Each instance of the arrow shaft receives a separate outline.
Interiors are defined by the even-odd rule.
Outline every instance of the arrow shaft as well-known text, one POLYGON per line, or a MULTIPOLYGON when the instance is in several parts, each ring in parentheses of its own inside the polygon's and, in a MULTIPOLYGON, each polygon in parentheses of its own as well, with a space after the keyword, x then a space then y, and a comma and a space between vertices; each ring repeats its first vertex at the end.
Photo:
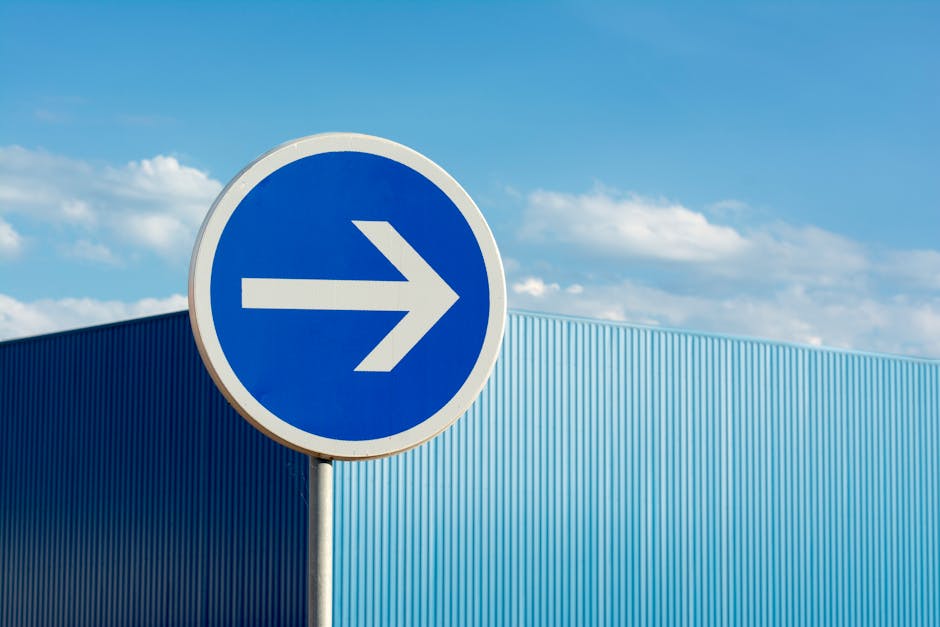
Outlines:
POLYGON ((415 307, 417 295, 413 285, 406 281, 384 281, 242 278, 242 307, 249 309, 281 309, 349 311, 353 310, 374 311, 409 311, 415 307))
POLYGON ((459 298, 451 288, 387 221, 356 221, 352 222, 402 275, 405 281, 382 281, 252 278, 242 278, 242 307, 248 309, 269 309, 356 311, 403 311, 407 313, 354 370, 364 372, 390 372, 431 329, 459 298))

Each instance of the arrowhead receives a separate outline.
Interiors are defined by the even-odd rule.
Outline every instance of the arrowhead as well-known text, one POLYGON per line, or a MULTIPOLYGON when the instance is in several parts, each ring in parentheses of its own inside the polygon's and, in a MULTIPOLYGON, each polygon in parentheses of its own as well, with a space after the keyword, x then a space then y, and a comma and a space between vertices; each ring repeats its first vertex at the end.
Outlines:
POLYGON ((360 363, 354 370, 362 372, 390 372, 401 360, 426 334, 454 304, 460 298, 441 277, 387 221, 354 221, 352 222, 407 280, 401 284, 399 296, 407 313, 383 339, 360 363))

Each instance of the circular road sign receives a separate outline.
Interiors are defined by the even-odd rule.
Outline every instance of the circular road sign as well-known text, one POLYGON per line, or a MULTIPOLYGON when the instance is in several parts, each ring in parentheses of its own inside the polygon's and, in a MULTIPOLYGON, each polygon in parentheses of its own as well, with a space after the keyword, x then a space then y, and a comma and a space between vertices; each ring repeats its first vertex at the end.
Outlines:
POLYGON ((198 236, 190 266, 189 299, 191 325, 202 359, 218 387, 239 413, 265 434, 299 451, 324 458, 365 459, 397 454, 433 438, 459 419, 482 390, 499 352, 507 313, 503 267, 492 233, 472 199, 450 175, 423 155, 389 140, 359 134, 331 133, 302 138, 277 147, 250 164, 225 187, 209 211, 198 236))

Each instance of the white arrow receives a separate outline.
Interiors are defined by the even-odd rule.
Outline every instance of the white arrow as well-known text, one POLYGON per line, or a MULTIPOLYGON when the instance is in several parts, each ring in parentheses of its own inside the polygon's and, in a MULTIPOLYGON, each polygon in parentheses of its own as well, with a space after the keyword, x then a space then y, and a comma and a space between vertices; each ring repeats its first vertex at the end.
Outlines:
POLYGON ((404 311, 408 312, 399 322, 359 364, 354 371, 373 372, 390 372, 454 304, 460 298, 450 287, 387 221, 353 221, 353 223, 392 264, 405 277, 405 281, 379 281, 248 278, 242 278, 242 308, 254 309, 350 310, 373 311, 404 311))

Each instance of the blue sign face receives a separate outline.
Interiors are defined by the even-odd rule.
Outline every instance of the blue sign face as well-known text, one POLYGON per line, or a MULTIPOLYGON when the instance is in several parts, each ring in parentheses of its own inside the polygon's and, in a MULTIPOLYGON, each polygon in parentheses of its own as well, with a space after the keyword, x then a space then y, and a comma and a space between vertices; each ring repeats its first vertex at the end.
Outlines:
POLYGON ((211 374, 234 406, 255 425, 282 442, 314 455, 352 459, 385 456, 415 446, 441 432, 464 412, 485 383, 499 348, 505 317, 505 291, 501 263, 490 232, 471 199, 444 171, 417 153, 386 140, 348 133, 309 137, 278 148, 252 164, 224 190, 210 212, 196 245, 190 279, 191 317, 197 342, 211 374))

